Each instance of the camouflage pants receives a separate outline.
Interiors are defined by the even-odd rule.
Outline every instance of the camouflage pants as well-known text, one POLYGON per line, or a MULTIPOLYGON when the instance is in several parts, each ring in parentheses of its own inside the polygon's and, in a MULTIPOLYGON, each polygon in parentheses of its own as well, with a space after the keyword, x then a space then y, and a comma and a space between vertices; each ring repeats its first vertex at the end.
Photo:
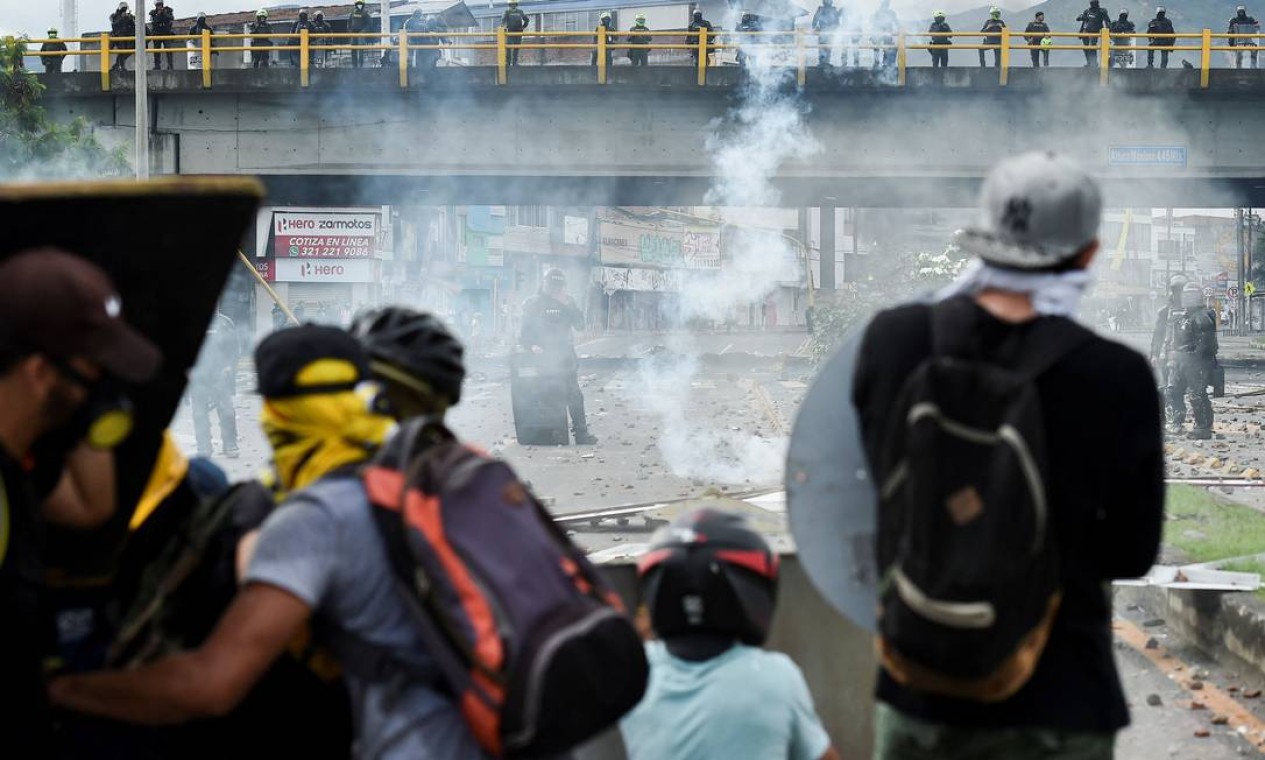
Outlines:
POLYGON ((1034 728, 986 728, 958 727, 932 723, 909 717, 880 702, 876 707, 874 760, 1011 760, 1018 757, 1027 760, 1113 760, 1115 735, 1110 733, 1073 732, 1034 728))

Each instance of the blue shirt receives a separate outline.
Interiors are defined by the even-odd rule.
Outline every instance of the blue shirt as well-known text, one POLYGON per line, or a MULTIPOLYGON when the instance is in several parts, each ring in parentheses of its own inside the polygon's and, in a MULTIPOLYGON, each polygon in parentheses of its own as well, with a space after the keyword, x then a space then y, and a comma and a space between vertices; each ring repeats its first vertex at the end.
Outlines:
MULTIPOLYGON (((398 657, 421 667, 431 663, 398 590, 361 481, 353 476, 324 479, 288 498, 264 524, 244 581, 268 584, 285 590, 307 603, 326 625, 316 628, 317 634, 352 635, 393 651, 398 657)), ((363 681, 349 673, 346 677, 352 701, 357 734, 356 757, 386 760, 443 760, 484 757, 452 700, 431 686, 399 674, 396 681, 363 681)))
POLYGON ((662 642, 650 642, 645 649, 651 668, 650 680, 643 700, 620 724, 630 760, 727 760, 738 757, 747 760, 819 760, 830 747, 830 740, 816 714, 808 687, 798 667, 785 655, 738 644, 717 657, 698 663, 673 657, 662 642))

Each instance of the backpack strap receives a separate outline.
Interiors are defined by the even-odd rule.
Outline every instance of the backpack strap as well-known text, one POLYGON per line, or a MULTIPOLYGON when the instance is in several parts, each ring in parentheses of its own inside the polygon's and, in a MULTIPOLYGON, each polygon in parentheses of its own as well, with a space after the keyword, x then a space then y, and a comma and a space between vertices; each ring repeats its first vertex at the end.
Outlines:
MULTIPOLYGON (((1008 361, 1001 360, 996 362, 1031 380, 1041 376, 1066 356, 1094 337, 1093 332, 1066 317, 1042 316, 1033 321, 1015 356, 1008 361)), ((978 353, 972 345, 972 328, 975 323, 975 303, 969 298, 964 296, 949 299, 930 305, 929 315, 932 349, 934 357, 971 357, 986 362, 993 359, 988 356, 973 356, 978 353)))

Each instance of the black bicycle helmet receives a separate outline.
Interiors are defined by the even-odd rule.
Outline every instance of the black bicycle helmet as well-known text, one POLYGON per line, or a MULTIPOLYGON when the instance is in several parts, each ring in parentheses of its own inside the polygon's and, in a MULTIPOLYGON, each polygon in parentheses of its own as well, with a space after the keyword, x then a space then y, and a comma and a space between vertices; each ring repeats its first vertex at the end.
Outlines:
POLYGON ((642 580, 643 597, 656 633, 663 638, 692 633, 702 633, 732 636, 743 643, 759 647, 767 638, 775 605, 779 558, 760 535, 751 530, 741 516, 707 508, 685 514, 653 535, 649 552, 639 561, 638 570, 642 580))
POLYGON ((407 379, 399 376, 399 372, 424 382, 436 393, 445 397, 451 406, 458 403, 465 374, 462 344, 436 316, 401 307, 388 307, 358 315, 350 331, 362 344, 370 355, 371 367, 375 374, 404 385, 408 384, 407 379))

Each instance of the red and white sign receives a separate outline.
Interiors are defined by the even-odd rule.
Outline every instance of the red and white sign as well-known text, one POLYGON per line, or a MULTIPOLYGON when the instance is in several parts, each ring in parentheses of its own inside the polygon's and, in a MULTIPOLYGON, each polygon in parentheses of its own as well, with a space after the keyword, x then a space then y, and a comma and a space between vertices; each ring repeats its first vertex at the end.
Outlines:
POLYGON ((344 213, 290 212, 278 211, 273 214, 274 254, 277 259, 294 258, 371 258, 375 252, 380 215, 371 213, 344 213))
POLYGON ((366 283, 377 281, 376 261, 367 258, 345 259, 328 259, 278 258, 272 261, 272 280, 278 282, 366 283))

